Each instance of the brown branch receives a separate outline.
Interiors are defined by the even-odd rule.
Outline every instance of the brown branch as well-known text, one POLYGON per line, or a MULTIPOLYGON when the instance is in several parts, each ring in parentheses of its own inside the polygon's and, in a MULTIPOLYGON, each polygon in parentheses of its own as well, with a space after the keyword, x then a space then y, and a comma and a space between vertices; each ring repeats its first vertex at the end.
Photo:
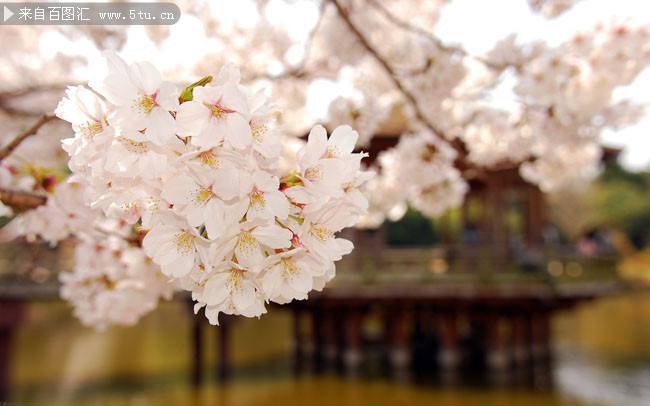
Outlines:
POLYGON ((251 79, 260 78, 272 80, 293 79, 305 79, 308 75, 306 68, 306 66, 309 60, 315 36, 324 18, 325 1, 320 3, 319 12, 319 18, 308 34, 305 43, 305 52, 300 62, 294 67, 276 75, 265 73, 253 74, 251 79))
POLYGON ((37 133, 40 128, 45 124, 56 117, 52 114, 47 113, 43 115, 32 127, 19 134, 10 142, 0 150, 0 163, 11 154, 24 140, 33 135, 37 133))
POLYGON ((402 93, 414 110, 415 114, 419 121, 423 123, 429 130, 440 137, 445 138, 444 131, 428 120, 418 103, 414 94, 402 83, 394 69, 390 65, 377 51, 370 43, 366 37, 355 25, 351 20, 347 12, 339 2, 338 0, 328 0, 335 6, 340 17, 346 25, 370 55, 382 66, 397 89, 402 93))
POLYGON ((33 209, 39 206, 43 205, 48 201, 46 196, 30 192, 4 189, 0 188, 0 201, 10 207, 20 210, 24 210, 33 209))
MULTIPOLYGON (((13 99, 27 96, 31 95, 35 93, 50 92, 54 91, 59 92, 63 91, 67 86, 73 86, 78 84, 64 84, 53 83, 49 84, 45 84, 29 86, 10 90, 0 91, 0 100, 13 99)), ((78 83, 79 85, 82 83, 78 83)))
MULTIPOLYGON (((447 53, 456 54, 473 59, 494 70, 503 70, 509 66, 507 66, 496 64, 482 57, 469 53, 462 47, 444 44, 441 40, 432 33, 420 27, 411 24, 399 18, 389 10, 380 2, 376 0, 367 0, 369 4, 375 8, 387 20, 394 25, 404 30, 419 36, 430 42, 439 49, 447 53)), ((519 67, 514 66, 516 70, 519 67)), ((426 65, 430 65, 429 61, 426 65)))

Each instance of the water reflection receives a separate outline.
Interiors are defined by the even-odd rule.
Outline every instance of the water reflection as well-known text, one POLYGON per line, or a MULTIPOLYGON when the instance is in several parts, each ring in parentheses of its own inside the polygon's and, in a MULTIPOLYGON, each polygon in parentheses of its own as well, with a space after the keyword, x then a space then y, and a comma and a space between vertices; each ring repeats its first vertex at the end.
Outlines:
POLYGON ((315 366, 305 362, 297 375, 291 360, 291 320, 288 313, 277 309, 261 319, 239 321, 233 329, 232 343, 234 372, 228 384, 215 383, 215 330, 205 331, 204 361, 208 372, 205 382, 198 390, 191 389, 188 376, 190 352, 190 320, 181 304, 167 304, 133 328, 117 328, 101 334, 84 328, 71 318, 65 305, 44 303, 31 305, 27 323, 21 327, 14 342, 12 375, 14 403, 81 404, 149 404, 194 404, 198 403, 243 404, 404 404, 475 405, 647 405, 650 396, 650 294, 626 296, 602 300, 561 315, 554 321, 555 355, 552 363, 537 363, 531 368, 511 368, 500 373, 488 372, 483 363, 469 364, 454 372, 443 373, 428 366, 426 351, 414 354, 414 368, 401 375, 392 373, 379 351, 370 351, 365 361, 355 373, 345 373, 340 362, 314 372, 315 366))

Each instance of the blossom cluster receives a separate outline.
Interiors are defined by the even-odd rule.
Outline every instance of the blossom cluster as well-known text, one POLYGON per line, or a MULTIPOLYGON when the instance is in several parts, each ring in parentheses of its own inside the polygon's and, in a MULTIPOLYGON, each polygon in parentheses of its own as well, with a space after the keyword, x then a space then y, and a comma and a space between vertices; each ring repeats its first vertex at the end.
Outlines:
POLYGON ((85 325, 102 330, 111 325, 133 325, 144 315, 156 308, 160 299, 171 299, 175 288, 143 252, 139 247, 133 246, 122 238, 114 237, 98 239, 85 236, 75 247, 74 268, 71 272, 64 272, 60 274, 61 287, 60 296, 73 305, 75 316, 85 325))
POLYGON ((405 215, 407 204, 430 217, 438 217, 447 210, 461 205, 469 188, 460 172, 454 165, 457 155, 456 151, 447 143, 428 132, 402 136, 395 148, 381 153, 378 158, 381 172, 378 177, 368 183, 368 194, 370 198, 369 214, 364 219, 364 225, 371 227, 380 224, 383 220, 382 213, 392 220, 396 220, 405 215))
MULTIPOLYGON (((115 272, 105 267, 102 259, 82 258, 82 264, 64 281, 69 287, 81 283, 89 273, 95 281, 103 281, 103 275, 135 272, 149 275, 154 263, 165 278, 190 292, 198 310, 203 307, 210 322, 217 325, 219 313, 252 317, 264 314, 266 302, 286 303, 295 299, 305 299, 312 289, 321 289, 335 274, 334 262, 352 250, 352 243, 335 235, 344 228, 353 226, 366 211, 368 202, 358 189, 374 174, 361 170, 361 160, 367 154, 353 152, 358 134, 348 126, 337 127, 328 138, 324 127, 314 126, 306 142, 294 157, 283 158, 282 131, 273 121, 275 111, 262 92, 253 92, 241 85, 238 68, 227 64, 214 77, 206 77, 183 90, 164 80, 150 63, 127 64, 115 54, 107 54, 107 73, 90 83, 91 90, 81 86, 69 88, 55 113, 72 124, 75 136, 62 142, 70 157, 71 182, 82 185, 85 204, 102 215, 134 230, 137 235, 146 234, 142 241, 142 257, 120 249, 120 262, 138 260, 125 272, 119 263, 115 272)), ((151 286, 155 294, 147 296, 127 277, 124 283, 95 283, 92 289, 105 293, 125 284, 125 293, 136 296, 139 303, 166 295, 163 289, 151 286)), ((74 292, 84 295, 88 290, 68 288, 66 296, 75 303, 74 292)), ((101 309, 96 300, 81 299, 86 305, 101 309)), ((103 319, 130 321, 114 314, 103 319)), ((123 301, 125 311, 131 307, 129 301, 123 301)))

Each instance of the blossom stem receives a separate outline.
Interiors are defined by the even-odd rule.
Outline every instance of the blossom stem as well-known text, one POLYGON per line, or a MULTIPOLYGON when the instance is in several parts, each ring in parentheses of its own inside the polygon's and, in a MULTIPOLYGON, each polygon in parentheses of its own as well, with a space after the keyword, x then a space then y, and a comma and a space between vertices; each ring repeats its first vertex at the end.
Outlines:
POLYGON ((446 138, 442 130, 428 120, 419 105, 415 96, 402 82, 395 71, 390 65, 377 51, 370 43, 365 34, 360 31, 352 21, 348 13, 338 0, 329 0, 335 7, 339 15, 345 24, 355 36, 368 53, 382 66, 397 89, 402 93, 414 110, 414 113, 418 120, 424 124, 430 131, 442 138, 446 138))
POLYGON ((36 134, 41 127, 48 122, 56 118, 53 114, 48 113, 41 116, 37 122, 29 128, 16 136, 15 138, 0 150, 0 162, 6 158, 26 139, 31 136, 36 134))
POLYGON ((48 201, 46 196, 30 192, 4 189, 0 188, 0 201, 5 204, 15 209, 22 210, 32 209, 45 204, 48 201))

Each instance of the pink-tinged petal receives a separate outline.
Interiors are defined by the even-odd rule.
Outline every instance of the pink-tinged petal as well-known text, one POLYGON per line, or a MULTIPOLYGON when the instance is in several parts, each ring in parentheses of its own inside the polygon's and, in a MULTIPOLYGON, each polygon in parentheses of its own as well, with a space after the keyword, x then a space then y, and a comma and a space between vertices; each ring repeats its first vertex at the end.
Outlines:
POLYGON ((178 88, 173 83, 167 82, 162 82, 160 85, 156 94, 156 103, 162 108, 168 111, 177 111, 180 105, 178 99, 180 92, 178 88))
POLYGON ((164 184, 161 195, 161 197, 170 203, 176 205, 180 204, 181 205, 187 204, 193 199, 193 195, 199 187, 193 179, 187 176, 182 175, 174 177, 164 184))
POLYGON ((227 287, 227 281, 230 276, 230 272, 220 272, 208 279, 204 287, 202 300, 209 306, 213 306, 221 304, 225 300, 227 299, 230 293, 227 287))
POLYGON ((221 97, 222 91, 221 87, 215 86, 200 86, 193 89, 193 101, 201 103, 201 104, 206 103, 212 105, 217 103, 221 97))
POLYGON ((207 149, 212 148, 218 146, 222 143, 225 130, 224 129, 224 124, 214 119, 209 119, 206 125, 204 126, 202 131, 197 135, 192 137, 191 141, 192 145, 194 145, 202 149, 207 149))
POLYGON ((177 131, 180 136, 195 136, 201 133, 208 123, 210 119, 210 113, 209 109, 199 102, 195 101, 189 101, 191 102, 186 102, 180 105, 176 118, 177 131))
POLYGON ((364 196, 362 192, 357 189, 354 189, 347 193, 347 195, 350 200, 354 206, 363 211, 367 210, 368 208, 368 201, 366 197, 364 196))
POLYGON ((279 191, 279 179, 267 172, 263 171, 257 171, 252 174, 254 186, 259 190, 266 192, 279 191))
POLYGON ((233 303, 235 307, 239 312, 243 312, 247 309, 253 305, 256 297, 256 293, 254 288, 250 282, 244 281, 240 281, 240 284, 237 289, 233 292, 232 299, 233 303))
POLYGON ((241 235, 235 248, 235 255, 239 264, 246 268, 257 267, 264 262, 264 255, 260 246, 257 241, 244 238, 241 235))
POLYGON ((328 142, 329 150, 335 157, 339 157, 342 155, 351 153, 353 151, 358 138, 358 133, 355 131, 348 125, 343 125, 336 128, 331 135, 328 142))
POLYGON ((215 263, 224 261, 225 259, 230 260, 232 256, 237 242, 237 238, 235 237, 224 241, 220 240, 220 245, 214 245, 214 250, 212 253, 212 257, 215 263))
POLYGON ((91 83, 91 87, 106 98, 111 103, 117 106, 131 106, 138 97, 138 90, 130 81, 125 80, 123 76, 112 74, 114 75, 108 75, 102 82, 96 83, 91 83))
POLYGON ((130 77, 133 83, 147 95, 153 95, 157 90, 162 81, 162 77, 156 68, 150 62, 141 62, 131 65, 130 73, 130 77))
POLYGON ((354 246, 352 242, 348 240, 340 238, 336 238, 327 244, 329 253, 331 255, 331 259, 336 261, 341 259, 343 255, 346 255, 353 251, 354 246))
POLYGON ((222 93, 221 98, 218 103, 229 110, 235 111, 245 116, 248 116, 249 111, 246 98, 244 94, 239 90, 237 85, 233 84, 225 84, 222 88, 222 93))
POLYGON ((203 217, 209 239, 214 240, 221 237, 227 226, 225 220, 225 211, 224 204, 216 198, 212 198, 202 210, 203 212, 203 217))
POLYGON ((191 271, 194 266, 194 255, 187 255, 185 256, 181 256, 176 260, 170 263, 165 265, 161 265, 161 271, 166 275, 172 277, 178 278, 182 277, 186 275, 191 271))
POLYGON ((230 200, 236 197, 239 197, 241 192, 241 182, 246 180, 241 178, 244 176, 240 170, 233 168, 223 168, 223 169, 214 170, 213 192, 219 197, 224 200, 230 200))
POLYGON ((309 204, 315 202, 318 196, 307 188, 303 186, 294 186, 284 190, 284 194, 295 203, 304 204, 309 204))
POLYGON ((267 293, 271 297, 272 297, 278 294, 279 289, 282 284, 282 269, 280 265, 276 264, 267 270, 262 279, 262 285, 263 291, 267 293))
POLYGON ((150 141, 157 145, 164 146, 175 138, 175 121, 169 112, 161 108, 154 108, 149 114, 147 127, 145 134, 150 141))
POLYGON ((305 168, 312 165, 326 153, 327 147, 327 133, 325 129, 322 125, 317 125, 312 128, 309 135, 307 144, 299 151, 298 156, 301 167, 305 168))
POLYGON ((287 198, 283 193, 278 191, 274 192, 265 194, 266 205, 269 210, 277 217, 281 220, 285 219, 288 217, 290 209, 290 204, 287 198))
POLYGON ((275 224, 267 226, 263 226, 255 228, 252 234, 260 243, 273 249, 286 248, 290 247, 291 245, 292 232, 275 224))
POLYGON ((288 279, 288 283, 291 288, 299 292, 305 292, 303 293, 309 292, 312 288, 312 284, 313 278, 308 273, 301 269, 299 269, 297 273, 292 274, 288 279))
POLYGON ((231 113, 226 115, 224 120, 226 129, 226 139, 235 149, 243 149, 249 146, 252 142, 252 132, 248 121, 241 115, 237 113, 231 113))

